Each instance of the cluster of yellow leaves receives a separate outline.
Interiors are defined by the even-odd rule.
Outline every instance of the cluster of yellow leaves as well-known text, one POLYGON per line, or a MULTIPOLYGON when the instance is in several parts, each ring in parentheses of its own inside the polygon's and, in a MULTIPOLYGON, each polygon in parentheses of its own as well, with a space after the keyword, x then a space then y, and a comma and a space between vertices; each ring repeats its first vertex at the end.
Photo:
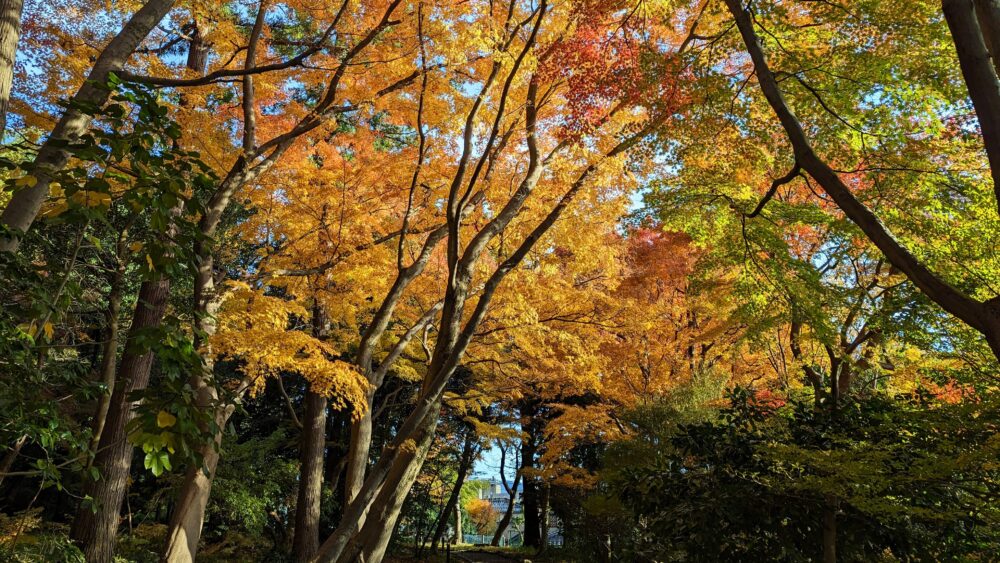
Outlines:
POLYGON ((351 364, 337 359, 341 352, 333 344, 318 339, 305 330, 290 329, 293 322, 307 323, 309 312, 298 302, 261 294, 245 285, 232 289, 218 315, 218 330, 211 340, 212 352, 219 357, 230 358, 239 362, 241 370, 249 381, 251 395, 262 389, 268 377, 279 377, 284 374, 297 373, 309 381, 311 390, 328 397, 335 408, 353 407, 355 415, 363 414, 368 383, 351 364))

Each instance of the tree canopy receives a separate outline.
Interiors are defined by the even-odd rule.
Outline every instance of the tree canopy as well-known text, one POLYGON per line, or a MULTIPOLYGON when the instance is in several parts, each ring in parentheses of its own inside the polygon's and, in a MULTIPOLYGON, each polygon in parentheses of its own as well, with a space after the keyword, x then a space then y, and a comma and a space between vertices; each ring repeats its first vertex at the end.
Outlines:
POLYGON ((997 474, 1000 324, 1000 7, 995 0, 493 0, 7 1, 0 3, 0 556, 16 561, 432 561, 447 543, 519 544, 544 561, 753 561, 991 560, 1000 549, 997 474))

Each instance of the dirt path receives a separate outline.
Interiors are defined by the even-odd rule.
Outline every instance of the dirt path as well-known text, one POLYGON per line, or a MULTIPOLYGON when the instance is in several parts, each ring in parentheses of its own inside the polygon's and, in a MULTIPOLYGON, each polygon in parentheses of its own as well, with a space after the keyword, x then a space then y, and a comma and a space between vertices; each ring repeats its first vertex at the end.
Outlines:
POLYGON ((473 551, 464 551, 460 552, 453 552, 452 555, 457 561, 461 561, 469 563, 511 563, 519 560, 493 553, 473 551))

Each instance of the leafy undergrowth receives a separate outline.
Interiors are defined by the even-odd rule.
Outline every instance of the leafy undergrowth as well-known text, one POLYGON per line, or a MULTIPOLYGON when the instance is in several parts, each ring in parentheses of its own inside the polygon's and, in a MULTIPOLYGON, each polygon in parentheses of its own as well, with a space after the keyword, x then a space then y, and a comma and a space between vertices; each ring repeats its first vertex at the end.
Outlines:
POLYGON ((43 521, 41 516, 42 508, 37 508, 11 516, 0 514, 0 561, 15 563, 37 563, 55 561, 70 563, 84 563, 83 555, 77 547, 72 544, 68 538, 68 526, 43 521))

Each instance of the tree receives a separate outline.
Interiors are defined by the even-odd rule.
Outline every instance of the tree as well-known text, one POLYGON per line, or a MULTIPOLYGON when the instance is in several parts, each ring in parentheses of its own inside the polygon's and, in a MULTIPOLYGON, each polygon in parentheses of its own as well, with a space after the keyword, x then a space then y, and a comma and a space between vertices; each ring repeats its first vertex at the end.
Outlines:
MULTIPOLYGON (((751 57, 761 90, 781 123, 795 154, 795 169, 801 168, 807 172, 844 212, 886 256, 890 263, 902 272, 935 303, 984 335, 994 354, 1000 357, 1000 327, 997 320, 1000 316, 996 310, 1000 303, 995 298, 981 299, 971 296, 928 268, 926 263, 904 246, 885 226, 871 209, 855 196, 839 174, 817 154, 803 127, 788 105, 769 66, 749 12, 744 8, 739 0, 727 0, 727 5, 751 57)), ((958 59, 982 129, 984 142, 991 160, 996 134, 992 109, 1000 100, 1000 89, 997 76, 988 56, 971 1, 943 3, 944 10, 958 54, 958 59)), ((994 187, 1000 186, 994 177, 994 187)))
POLYGON ((6 133, 7 114, 11 93, 18 39, 20 34, 21 16, 23 8, 23 0, 8 0, 0 4, 0 139, 6 133))
POLYGON ((990 468, 971 460, 982 459, 972 451, 991 447, 974 436, 982 429, 960 415, 963 437, 956 442, 948 434, 919 433, 925 437, 910 443, 908 433, 924 425, 940 428, 945 419, 967 409, 977 410, 981 407, 967 402, 956 411, 942 405, 929 409, 919 396, 889 398, 884 395, 853 402, 838 415, 803 404, 782 406, 764 393, 737 389, 730 394, 731 405, 721 410, 714 421, 676 425, 669 453, 663 450, 632 465, 617 468, 624 501, 643 522, 631 545, 638 556, 658 558, 670 555, 695 559, 775 557, 780 553, 819 559, 826 551, 823 521, 830 498, 837 498, 836 554, 842 558, 865 558, 890 552, 896 557, 920 556, 949 557, 973 555, 997 540, 991 535, 992 510, 978 508, 981 498, 977 492, 991 487, 990 468), (955 471, 964 475, 969 486, 964 492, 947 489, 954 483, 941 476, 955 471), (899 464, 891 453, 905 443, 911 457, 899 464), (956 456, 953 447, 968 451, 969 456, 956 456), (931 523, 939 517, 947 518, 949 525, 931 523), (952 539, 942 542, 939 532, 952 539))
MULTIPOLYGON (((27 230, 34 221, 48 193, 52 174, 66 166, 70 155, 60 147, 61 141, 71 141, 83 134, 89 123, 89 116, 80 108, 104 105, 108 98, 108 89, 101 87, 107 83, 110 74, 121 70, 128 59, 153 28, 157 25, 175 4, 172 0, 151 0, 136 12, 128 22, 104 49, 96 60, 87 79, 74 96, 70 105, 39 149, 31 168, 33 183, 14 193, 0 216, 0 224, 6 231, 0 244, 0 251, 13 252, 17 250, 20 234, 27 230)), ((4 43, 9 40, 5 34, 4 43)))
POLYGON ((475 527, 476 533, 480 535, 487 535, 493 532, 496 526, 497 512, 489 500, 481 499, 473 499, 467 505, 465 509, 468 515, 470 521, 475 527))

